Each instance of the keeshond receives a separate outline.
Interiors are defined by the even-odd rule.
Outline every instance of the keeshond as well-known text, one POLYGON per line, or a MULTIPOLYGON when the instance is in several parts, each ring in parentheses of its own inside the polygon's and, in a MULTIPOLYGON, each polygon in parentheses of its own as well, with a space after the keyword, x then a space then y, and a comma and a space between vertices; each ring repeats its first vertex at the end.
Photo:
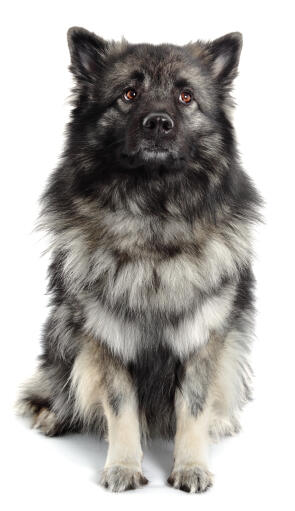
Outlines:
POLYGON ((36 374, 23 388, 19 404, 24 413, 32 417, 35 427, 50 436, 72 431, 91 431, 108 439, 109 448, 100 483, 114 492, 134 488, 148 483, 141 470, 143 439, 158 436, 175 439, 174 465, 167 483, 186 492, 203 492, 212 485, 212 476, 206 463, 209 442, 240 431, 238 413, 251 396, 251 372, 248 357, 253 329, 254 308, 251 237, 252 226, 258 221, 261 199, 250 179, 241 168, 232 121, 232 83, 237 74, 242 41, 241 33, 232 33, 210 42, 199 41, 181 46, 166 44, 157 45, 107 41, 81 28, 73 27, 67 32, 74 80, 73 104, 64 151, 59 165, 50 178, 42 198, 41 225, 51 236, 51 261, 49 269, 49 289, 51 296, 51 311, 43 331, 43 349, 36 374))

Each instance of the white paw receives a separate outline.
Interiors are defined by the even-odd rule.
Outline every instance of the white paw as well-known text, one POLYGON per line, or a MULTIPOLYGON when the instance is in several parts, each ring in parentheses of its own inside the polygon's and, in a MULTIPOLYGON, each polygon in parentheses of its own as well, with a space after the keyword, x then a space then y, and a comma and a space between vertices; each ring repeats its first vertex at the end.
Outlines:
POLYGON ((206 469, 199 466, 195 466, 193 467, 185 467, 177 470, 173 470, 167 482, 172 486, 183 491, 193 493, 199 493, 204 492, 212 486, 213 482, 213 475, 206 469))
POLYGON ((229 418, 220 417, 216 417, 210 425, 209 432, 211 437, 214 442, 218 442, 222 438, 228 436, 232 436, 240 432, 241 428, 239 421, 235 417, 229 418))
POLYGON ((148 481, 139 471, 120 465, 116 465, 104 469, 100 480, 100 484, 114 492, 121 492, 126 490, 139 488, 139 487, 148 483, 148 481))

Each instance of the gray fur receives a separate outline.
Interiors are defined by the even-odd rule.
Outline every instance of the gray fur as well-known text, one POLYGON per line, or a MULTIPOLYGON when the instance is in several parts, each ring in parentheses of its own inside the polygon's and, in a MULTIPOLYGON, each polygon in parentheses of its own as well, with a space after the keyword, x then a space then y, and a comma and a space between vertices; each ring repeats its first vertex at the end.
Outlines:
POLYGON ((229 110, 232 105, 230 89, 237 70, 242 43, 241 34, 233 33, 212 42, 199 42, 180 47, 173 45, 131 45, 124 40, 120 43, 106 41, 75 26, 68 35, 75 86, 72 117, 68 127, 67 143, 59 166, 52 175, 42 198, 40 228, 48 233, 52 259, 49 271, 49 289, 52 298, 50 314, 43 331, 43 349, 37 373, 24 387, 20 400, 21 412, 33 417, 35 427, 49 435, 73 431, 93 431, 109 439, 109 450, 101 483, 115 492, 137 487, 147 482, 141 472, 141 437, 158 435, 170 438, 175 435, 175 463, 169 481, 174 487, 193 492, 205 491, 213 481, 207 466, 206 455, 210 434, 213 439, 239 431, 238 413, 251 395, 251 373, 248 358, 253 328, 252 224, 259 219, 260 197, 240 165, 229 110), (144 120, 151 112, 156 120, 147 128, 144 120), (125 90, 132 90, 136 99, 130 103, 125 90), (181 100, 183 90, 189 98, 189 105, 181 100), (170 119, 165 129, 158 123, 170 119))

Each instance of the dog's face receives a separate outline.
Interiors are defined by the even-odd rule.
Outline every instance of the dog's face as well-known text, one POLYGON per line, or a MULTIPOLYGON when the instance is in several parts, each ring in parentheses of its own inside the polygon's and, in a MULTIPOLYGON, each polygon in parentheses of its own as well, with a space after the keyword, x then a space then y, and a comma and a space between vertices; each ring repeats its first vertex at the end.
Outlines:
POLYGON ((207 44, 199 42, 181 47, 166 44, 155 46, 146 44, 132 45, 124 41, 120 43, 110 43, 82 29, 71 28, 68 35, 72 64, 71 68, 76 79, 79 98, 74 114, 80 126, 80 134, 90 150, 106 154, 128 167, 172 167, 182 162, 210 161, 224 157, 229 129, 226 110, 231 82, 236 74, 241 46, 241 35, 237 33, 231 34, 207 44))

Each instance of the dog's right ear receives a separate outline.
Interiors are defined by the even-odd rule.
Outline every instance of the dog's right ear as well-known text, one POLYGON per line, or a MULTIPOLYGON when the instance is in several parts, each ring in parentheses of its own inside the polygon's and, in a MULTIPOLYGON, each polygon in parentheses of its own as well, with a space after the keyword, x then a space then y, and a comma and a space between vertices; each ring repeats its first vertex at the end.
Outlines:
POLYGON ((71 64, 70 69, 77 79, 91 81, 99 75, 104 65, 108 46, 108 42, 92 33, 80 27, 71 27, 68 31, 67 36, 71 59, 71 64))

